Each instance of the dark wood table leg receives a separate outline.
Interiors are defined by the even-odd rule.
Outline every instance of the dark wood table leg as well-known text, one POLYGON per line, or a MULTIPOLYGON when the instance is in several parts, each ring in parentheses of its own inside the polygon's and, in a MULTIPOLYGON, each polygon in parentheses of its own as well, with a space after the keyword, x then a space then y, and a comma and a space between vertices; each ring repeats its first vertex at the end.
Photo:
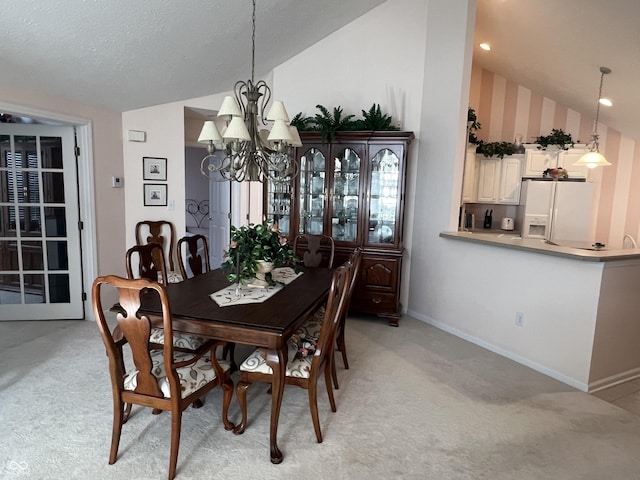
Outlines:
POLYGON ((281 350, 266 350, 266 362, 272 368, 273 372, 272 390, 271 395, 272 399, 270 431, 270 450, 271 462, 275 464, 281 463, 283 459, 283 455, 277 445, 277 432, 281 405, 285 383, 285 378, 287 359, 285 352, 286 343, 281 350))

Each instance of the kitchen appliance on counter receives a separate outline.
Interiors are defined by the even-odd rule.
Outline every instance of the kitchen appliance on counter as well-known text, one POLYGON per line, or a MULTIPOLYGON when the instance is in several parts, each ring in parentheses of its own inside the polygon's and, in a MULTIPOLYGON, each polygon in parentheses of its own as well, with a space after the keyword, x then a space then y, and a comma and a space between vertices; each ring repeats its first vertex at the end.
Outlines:
POLYGON ((514 229, 514 219, 510 217, 503 217, 501 223, 501 229, 504 230, 509 231, 513 231, 514 229))
POLYGON ((594 184, 588 182, 547 181, 527 180, 522 184, 520 217, 521 232, 522 238, 540 238, 552 241, 563 241, 590 242, 591 225, 593 220, 594 184))

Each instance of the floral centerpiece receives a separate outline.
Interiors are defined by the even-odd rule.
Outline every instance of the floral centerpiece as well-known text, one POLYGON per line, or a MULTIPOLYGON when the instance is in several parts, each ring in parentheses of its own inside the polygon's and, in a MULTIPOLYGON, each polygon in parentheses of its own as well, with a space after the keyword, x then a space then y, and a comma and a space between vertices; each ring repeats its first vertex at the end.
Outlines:
MULTIPOLYGON (((245 285, 255 279, 262 262, 272 263, 274 267, 289 265, 298 271, 300 261, 289 244, 287 238, 280 235, 279 231, 271 223, 237 227, 231 225, 231 236, 229 248, 224 254, 224 259, 221 268, 231 283, 241 283, 245 285)), ((269 271, 265 276, 267 283, 271 285, 275 284, 269 271)))

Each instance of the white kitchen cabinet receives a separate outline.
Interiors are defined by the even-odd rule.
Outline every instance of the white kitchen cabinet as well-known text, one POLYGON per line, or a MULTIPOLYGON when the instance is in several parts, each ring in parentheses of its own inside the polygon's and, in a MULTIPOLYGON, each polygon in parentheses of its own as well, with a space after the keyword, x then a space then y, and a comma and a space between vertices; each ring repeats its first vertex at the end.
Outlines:
POLYGON ((462 193, 462 201, 467 203, 470 202, 474 202, 476 198, 476 147, 475 145, 468 148, 466 154, 462 193))
POLYGON ((554 147, 544 150, 539 150, 535 144, 531 145, 526 145, 524 177, 541 177, 546 169, 551 168, 562 167, 566 169, 570 178, 586 178, 587 174, 587 167, 572 166, 583 154, 587 152, 587 148, 581 145, 565 150, 560 150, 554 147))
POLYGON ((476 201, 480 203, 498 203, 499 194, 501 169, 501 159, 494 157, 488 158, 480 155, 476 157, 477 159, 477 192, 476 201))
POLYGON ((507 155, 502 159, 495 157, 488 158, 480 155, 476 157, 477 179, 477 193, 476 202, 481 203, 508 204, 518 204, 519 202, 521 184, 523 155, 507 155))
POLYGON ((518 204, 520 199, 522 172, 523 155, 515 155, 511 156, 506 156, 502 159, 501 166, 500 184, 499 191, 498 202, 506 204, 518 204))

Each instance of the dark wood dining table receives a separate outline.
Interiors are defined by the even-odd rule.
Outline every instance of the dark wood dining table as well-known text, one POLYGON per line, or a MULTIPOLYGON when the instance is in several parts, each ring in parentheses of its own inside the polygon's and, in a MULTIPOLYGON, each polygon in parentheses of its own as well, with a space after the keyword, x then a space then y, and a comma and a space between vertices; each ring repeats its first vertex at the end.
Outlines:
MULTIPOLYGON (((271 418, 270 423, 270 454, 272 463, 281 463, 284 457, 277 444, 277 430, 284 388, 287 359, 287 340, 296 330, 327 298, 333 271, 325 268, 303 269, 303 274, 263 303, 243 304, 220 307, 209 295, 229 286, 228 280, 219 269, 176 283, 168 284, 166 288, 169 297, 173 326, 176 331, 191 333, 221 340, 264 348, 268 365, 273 369, 271 418)), ((161 311, 157 297, 153 296, 142 301, 142 313, 157 314, 161 311)))

